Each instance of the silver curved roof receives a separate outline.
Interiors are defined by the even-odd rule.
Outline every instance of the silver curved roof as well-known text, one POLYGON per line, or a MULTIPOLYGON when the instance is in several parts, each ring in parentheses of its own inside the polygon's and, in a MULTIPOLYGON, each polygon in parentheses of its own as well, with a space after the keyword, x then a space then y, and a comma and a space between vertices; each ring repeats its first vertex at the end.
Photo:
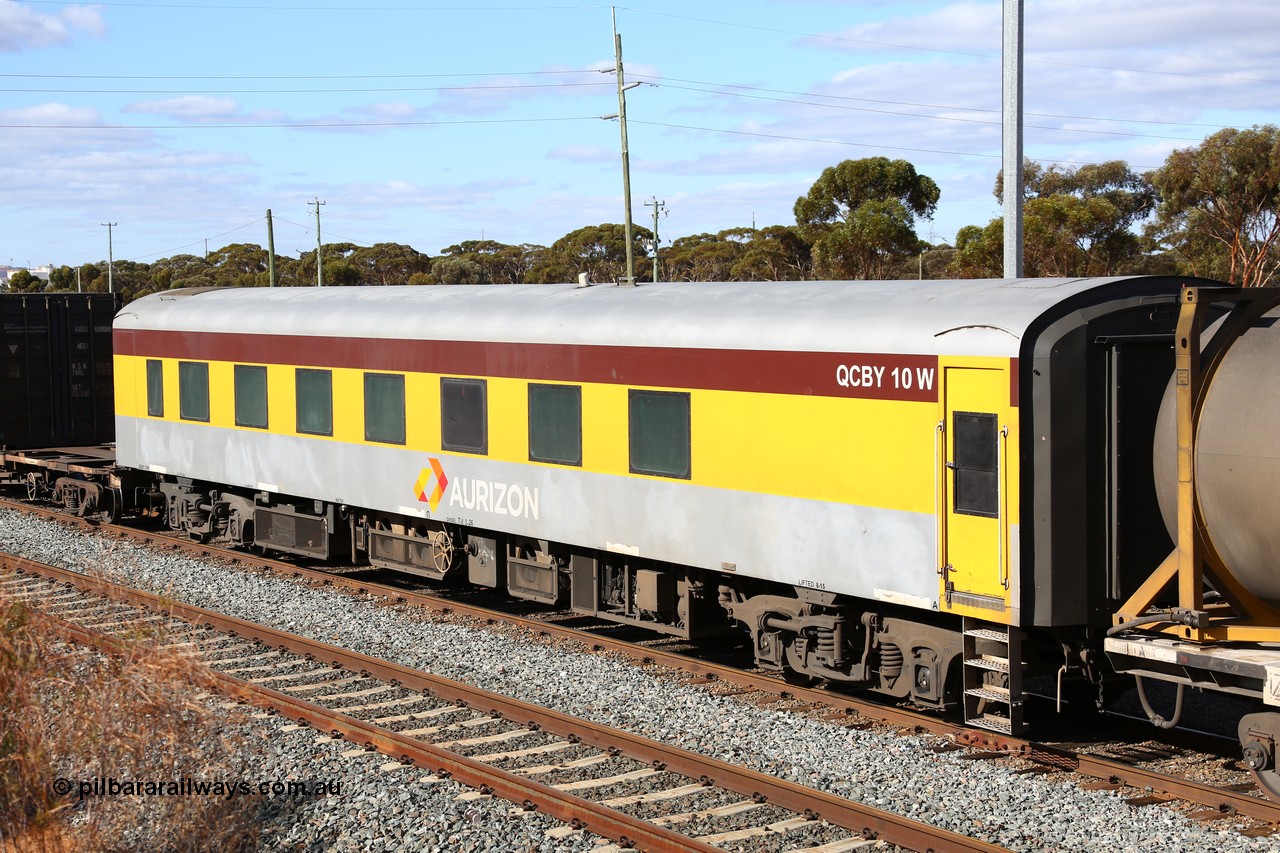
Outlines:
POLYGON ((179 290, 147 296, 126 306, 116 319, 116 328, 321 336, 768 350, 1017 356, 1023 335, 1035 320, 1069 298, 1095 289, 1098 302, 1124 293, 1124 283, 1142 279, 1118 278, 1056 279, 717 283, 662 283, 631 288, 608 285, 519 285, 266 288, 179 290))

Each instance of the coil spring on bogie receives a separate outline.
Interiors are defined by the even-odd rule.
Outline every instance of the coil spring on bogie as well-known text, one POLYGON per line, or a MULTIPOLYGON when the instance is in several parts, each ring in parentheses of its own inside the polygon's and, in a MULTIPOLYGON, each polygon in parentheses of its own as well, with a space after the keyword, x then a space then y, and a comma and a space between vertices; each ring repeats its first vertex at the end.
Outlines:
POLYGON ((80 506, 80 496, 78 490, 74 489, 62 489, 63 508, 69 512, 77 512, 80 506))
POLYGON ((897 645, 890 643, 881 643, 879 648, 880 664, 880 673, 883 678, 894 678, 901 674, 904 663, 904 656, 902 651, 897 645))

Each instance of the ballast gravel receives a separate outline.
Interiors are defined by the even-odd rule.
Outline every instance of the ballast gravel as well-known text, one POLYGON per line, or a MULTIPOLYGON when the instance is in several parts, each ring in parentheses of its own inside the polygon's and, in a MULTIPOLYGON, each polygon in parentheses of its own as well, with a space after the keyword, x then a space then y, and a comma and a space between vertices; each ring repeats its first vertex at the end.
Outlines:
POLYGON ((431 777, 418 768, 390 764, 386 756, 373 752, 351 757, 352 744, 317 737, 314 732, 292 729, 286 721, 266 720, 272 734, 257 748, 261 762, 254 766, 250 783, 301 780, 339 788, 337 793, 315 798, 279 796, 279 807, 261 831, 258 850, 359 853, 369 851, 456 851, 468 853, 502 853, 506 851, 535 851, 542 853, 592 850, 599 840, 594 836, 549 837, 546 833, 560 826, 559 822, 535 812, 518 812, 507 802, 491 798, 459 799, 470 790, 461 784, 431 777))
MULTIPOLYGON (((1280 851, 1280 840, 1247 838, 1233 831, 1196 824, 1168 808, 1134 808, 1112 791, 1084 791, 990 762, 962 760, 954 753, 933 753, 925 738, 858 730, 775 711, 657 678, 634 666, 453 623, 432 623, 417 612, 258 574, 219 567, 0 509, 0 551, 102 576, 201 606, 476 685, 852 799, 1018 851, 1280 851)), ((457 800, 458 788, 450 783, 409 786, 402 777, 373 772, 352 788, 352 797, 328 798, 281 817, 279 826, 263 830, 263 850, 591 850, 596 838, 548 838, 535 818, 511 815, 508 803, 457 800)), ((316 748, 312 740, 281 739, 273 745, 281 764, 295 767, 310 754, 322 762, 332 758, 316 748)))

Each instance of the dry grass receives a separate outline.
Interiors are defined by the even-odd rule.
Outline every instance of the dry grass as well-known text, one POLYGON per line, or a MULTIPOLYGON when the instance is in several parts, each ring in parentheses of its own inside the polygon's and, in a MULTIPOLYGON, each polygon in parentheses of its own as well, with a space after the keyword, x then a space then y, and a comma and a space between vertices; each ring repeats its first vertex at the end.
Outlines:
POLYGON ((81 796, 79 783, 110 779, 169 784, 186 778, 233 781, 245 777, 243 736, 227 734, 225 714, 198 697, 206 686, 202 670, 193 661, 159 647, 159 637, 136 638, 125 655, 108 657, 70 645, 60 638, 48 620, 19 603, 0 597, 0 852, 51 853, 74 850, 242 850, 256 847, 256 826, 263 803, 256 797, 225 798, 207 795, 81 796), (70 780, 70 792, 55 791, 57 779, 70 780))

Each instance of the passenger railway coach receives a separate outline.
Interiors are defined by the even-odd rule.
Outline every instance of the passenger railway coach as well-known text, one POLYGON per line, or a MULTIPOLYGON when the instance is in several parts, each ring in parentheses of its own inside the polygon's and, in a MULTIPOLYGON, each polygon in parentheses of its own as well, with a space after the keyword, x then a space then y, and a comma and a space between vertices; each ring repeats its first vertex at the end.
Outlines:
POLYGON ((1150 449, 1158 405, 1171 371, 1181 278, 1125 279, 655 285, 637 288, 548 286, 191 290, 152 295, 127 306, 114 324, 118 463, 156 474, 151 498, 176 529, 319 558, 341 555, 436 578, 457 574, 531 600, 567 600, 579 610, 684 636, 719 632, 738 623, 750 632, 758 662, 798 678, 827 678, 941 707, 966 694, 969 719, 1000 729, 1019 726, 1019 666, 1100 679, 1099 639, 1119 601, 1172 547, 1155 502, 1150 449))

